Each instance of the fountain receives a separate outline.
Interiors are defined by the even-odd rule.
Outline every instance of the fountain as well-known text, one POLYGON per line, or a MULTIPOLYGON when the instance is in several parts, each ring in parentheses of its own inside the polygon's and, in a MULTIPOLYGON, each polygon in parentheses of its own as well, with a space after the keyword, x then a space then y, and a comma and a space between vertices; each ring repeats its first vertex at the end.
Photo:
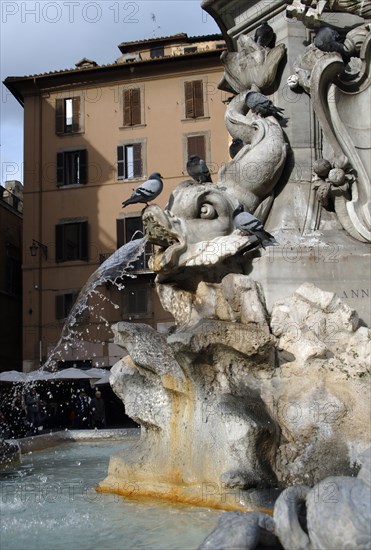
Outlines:
MULTIPOLYGON (((84 435, 90 439, 77 441, 67 440, 42 451, 28 450, 23 453, 21 464, 1 471, 0 489, 1 537, 2 550, 18 550, 22 548, 48 550, 51 546, 57 550, 62 550, 67 547, 76 548, 77 543, 81 550, 89 550, 98 544, 104 548, 149 548, 159 550, 172 550, 176 548, 195 548, 212 528, 220 513, 197 507, 175 506, 169 503, 162 505, 149 501, 126 500, 114 494, 98 494, 93 487, 99 480, 111 454, 129 445, 138 437, 127 433, 124 439, 116 439, 118 434, 111 433, 112 438, 96 436, 93 441, 94 432, 90 431, 84 435)), ((44 436, 39 436, 33 439, 39 443, 44 436)), ((83 432, 74 432, 82 436, 83 432)))
MULTIPOLYGON (((370 108, 369 54, 371 34, 360 11, 347 3, 329 3, 325 11, 316 4, 293 2, 284 20, 286 1, 276 0, 273 9, 262 2, 204 0, 203 7, 218 21, 231 51, 221 54, 225 72, 220 88, 232 93, 224 118, 230 135, 243 143, 238 153, 221 167, 215 184, 185 180, 175 188, 164 211, 155 204, 146 208, 142 216, 147 238, 158 247, 151 260, 161 304, 174 316, 175 328, 166 336, 145 325, 120 322, 113 327, 116 342, 130 354, 112 368, 111 387, 124 402, 128 415, 142 426, 141 440, 111 457, 108 474, 97 489, 136 498, 148 497, 229 510, 245 511, 271 509, 279 491, 289 484, 314 485, 329 476, 351 476, 356 476, 362 463, 361 455, 369 446, 369 356, 370 332, 365 323, 370 314, 367 304, 359 303, 359 314, 349 302, 352 288, 368 289, 370 228, 370 153, 363 113, 370 108), (341 55, 304 44, 308 32, 326 22, 334 9, 352 61, 345 67, 341 55), (234 227, 232 213, 239 204, 262 221, 280 245, 263 251, 256 236, 243 234, 234 227), (262 115, 246 107, 245 96, 249 90, 271 95, 277 107, 285 107, 285 120, 262 115), (249 35, 263 20, 268 18, 276 33, 272 47, 258 45, 249 35), (318 124, 313 135, 311 116, 318 124)), ((359 484, 362 503, 370 486, 359 484)), ((269 521, 256 516, 255 525, 269 521)))
MULTIPOLYGON (((103 300, 108 300, 97 288, 103 284, 110 283, 117 286, 120 289, 123 285, 122 280, 126 277, 132 276, 130 272, 133 263, 143 252, 146 242, 146 238, 139 238, 131 241, 122 246, 110 256, 94 271, 80 291, 74 304, 66 319, 58 341, 49 355, 47 360, 43 366, 42 371, 55 371, 57 368, 57 359, 63 357, 62 349, 68 349, 70 342, 78 341, 81 336, 80 332, 76 327, 78 315, 82 313, 88 308, 93 313, 93 309, 88 306, 89 297, 95 294, 103 300)), ((107 323, 106 319, 99 319, 107 323)), ((114 307, 119 307, 115 303, 114 307)))
MULTIPOLYGON (((328 548, 337 530, 336 547, 370 548, 366 517, 369 512, 369 389, 369 308, 361 301, 356 309, 349 299, 368 284, 370 225, 370 148, 365 136, 370 129, 363 117, 370 104, 369 64, 371 33, 363 18, 369 8, 368 2, 294 2, 288 6, 286 1, 204 0, 203 7, 217 19, 231 51, 221 54, 226 73, 219 87, 232 94, 224 116, 230 136, 243 142, 240 151, 220 168, 215 184, 184 180, 172 193, 165 211, 153 204, 142 213, 147 239, 158 247, 151 260, 161 304, 174 316, 175 328, 165 336, 146 325, 121 322, 114 326, 115 341, 129 353, 112 368, 111 386, 124 403, 127 414, 142 426, 140 438, 113 450, 106 478, 98 484, 98 494, 123 495, 132 500, 154 498, 165 506, 165 501, 230 511, 223 515, 217 529, 203 542, 202 549, 229 548, 236 539, 243 548, 255 548, 260 541, 289 548, 328 548), (352 61, 345 67, 340 54, 318 50, 313 43, 313 29, 328 22, 334 13, 352 61), (260 219, 279 244, 264 251, 255 235, 242 234, 233 225, 233 212, 239 204, 260 219), (246 107, 245 96, 250 90, 269 95, 277 106, 285 109, 285 121, 255 113, 246 107), (276 33, 271 47, 258 45, 249 35, 267 18, 276 33), (306 506, 306 529, 298 512, 306 506), (351 525, 345 538, 338 525, 351 525)), ((98 276, 88 283, 94 287, 102 280, 98 276)))

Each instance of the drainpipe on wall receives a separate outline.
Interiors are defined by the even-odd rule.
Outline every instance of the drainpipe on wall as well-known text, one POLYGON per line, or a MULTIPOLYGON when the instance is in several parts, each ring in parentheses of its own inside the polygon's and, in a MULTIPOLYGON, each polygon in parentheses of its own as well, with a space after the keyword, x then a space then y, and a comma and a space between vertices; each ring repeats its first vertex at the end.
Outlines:
MULTIPOLYGON (((41 92, 37 85, 35 76, 34 79, 34 84, 38 91, 39 113, 39 134, 38 145, 39 149, 38 160, 38 214, 38 235, 37 239, 40 242, 44 242, 42 232, 42 162, 43 158, 42 151, 42 99, 41 92)), ((42 367, 42 310, 43 302, 42 298, 43 286, 42 261, 42 253, 39 249, 38 260, 39 285, 38 294, 38 330, 39 352, 39 366, 42 367)))

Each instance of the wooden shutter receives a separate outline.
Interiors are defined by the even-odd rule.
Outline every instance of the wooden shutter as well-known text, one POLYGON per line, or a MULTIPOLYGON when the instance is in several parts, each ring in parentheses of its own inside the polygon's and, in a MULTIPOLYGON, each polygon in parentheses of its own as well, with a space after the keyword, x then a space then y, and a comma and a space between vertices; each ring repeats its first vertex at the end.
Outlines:
POLYGON ((117 249, 124 245, 126 243, 125 236, 125 218, 121 218, 123 219, 117 219, 116 222, 116 227, 117 245, 117 249))
POLYGON ((57 154, 57 186, 62 186, 65 184, 64 163, 64 154, 65 153, 61 152, 57 154))
POLYGON ((131 109, 131 89, 127 90, 125 90, 123 94, 124 113, 124 118, 123 122, 124 126, 129 126, 132 124, 131 109))
POLYGON ((131 113, 132 117, 131 121, 132 125, 136 125, 141 124, 141 101, 140 88, 135 88, 131 90, 131 113))
POLYGON ((141 314, 147 314, 148 310, 149 310, 148 303, 149 302, 148 297, 148 292, 147 288, 138 288, 136 294, 137 294, 137 298, 136 302, 137 312, 141 314))
POLYGON ((140 143, 137 143, 133 144, 133 160, 134 168, 133 166, 134 177, 141 177, 142 175, 142 144, 140 143))
POLYGON ((187 148, 188 158, 192 155, 196 155, 205 160, 206 154, 205 140, 205 136, 203 135, 199 135, 197 136, 192 136, 188 137, 187 142, 187 148))
POLYGON ((120 179, 124 179, 125 175, 124 151, 124 146, 118 146, 117 149, 117 178, 120 179))
POLYGON ((55 236, 56 240, 56 262, 60 262, 65 260, 64 255, 64 226, 63 224, 59 224, 55 226, 56 232, 55 236))
POLYGON ((186 118, 194 118, 204 116, 203 84, 203 80, 193 81, 185 82, 185 114, 186 118))
POLYGON ((56 320, 60 320, 65 318, 64 295, 56 295, 55 299, 56 315, 56 320))
POLYGON ((80 259, 84 261, 88 261, 88 223, 87 221, 79 223, 80 229, 80 259))
POLYGON ((80 172, 79 176, 79 183, 81 184, 85 184, 87 183, 88 175, 87 152, 85 148, 84 150, 79 151, 79 168, 80 172))
POLYGON ((75 133, 80 131, 80 97, 74 97, 76 98, 72 98, 72 110, 73 114, 72 127, 72 132, 75 133))
POLYGON ((194 104, 194 117, 199 117, 204 116, 204 112, 203 89, 203 80, 193 81, 194 104))
POLYGON ((55 109, 56 117, 56 133, 59 134, 63 134, 64 132, 65 111, 64 106, 64 99, 56 99, 56 105, 55 109))
POLYGON ((186 82, 184 83, 185 103, 185 114, 186 118, 194 118, 194 111, 193 90, 193 82, 186 82))

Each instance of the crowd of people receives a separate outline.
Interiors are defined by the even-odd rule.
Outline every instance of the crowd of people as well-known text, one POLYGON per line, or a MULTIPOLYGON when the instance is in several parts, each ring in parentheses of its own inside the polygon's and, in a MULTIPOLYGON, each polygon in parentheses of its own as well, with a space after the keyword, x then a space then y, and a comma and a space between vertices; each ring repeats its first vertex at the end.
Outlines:
POLYGON ((16 438, 38 434, 45 430, 62 428, 79 429, 100 429, 106 427, 106 416, 105 405, 101 391, 96 390, 93 397, 89 396, 85 389, 76 389, 72 387, 60 389, 53 395, 50 391, 41 397, 34 386, 23 391, 16 391, 14 395, 2 396, 0 407, 0 435, 6 438, 16 438))

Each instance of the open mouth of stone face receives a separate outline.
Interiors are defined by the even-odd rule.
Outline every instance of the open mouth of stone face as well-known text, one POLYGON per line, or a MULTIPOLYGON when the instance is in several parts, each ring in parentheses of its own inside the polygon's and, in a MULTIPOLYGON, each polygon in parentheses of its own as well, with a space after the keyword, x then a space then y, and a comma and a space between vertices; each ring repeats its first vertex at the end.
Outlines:
POLYGON ((172 224, 181 221, 168 211, 165 213, 160 209, 156 207, 150 207, 144 212, 142 220, 146 235, 151 243, 155 244, 165 249, 175 245, 179 245, 183 246, 184 240, 181 235, 177 232, 172 224))

